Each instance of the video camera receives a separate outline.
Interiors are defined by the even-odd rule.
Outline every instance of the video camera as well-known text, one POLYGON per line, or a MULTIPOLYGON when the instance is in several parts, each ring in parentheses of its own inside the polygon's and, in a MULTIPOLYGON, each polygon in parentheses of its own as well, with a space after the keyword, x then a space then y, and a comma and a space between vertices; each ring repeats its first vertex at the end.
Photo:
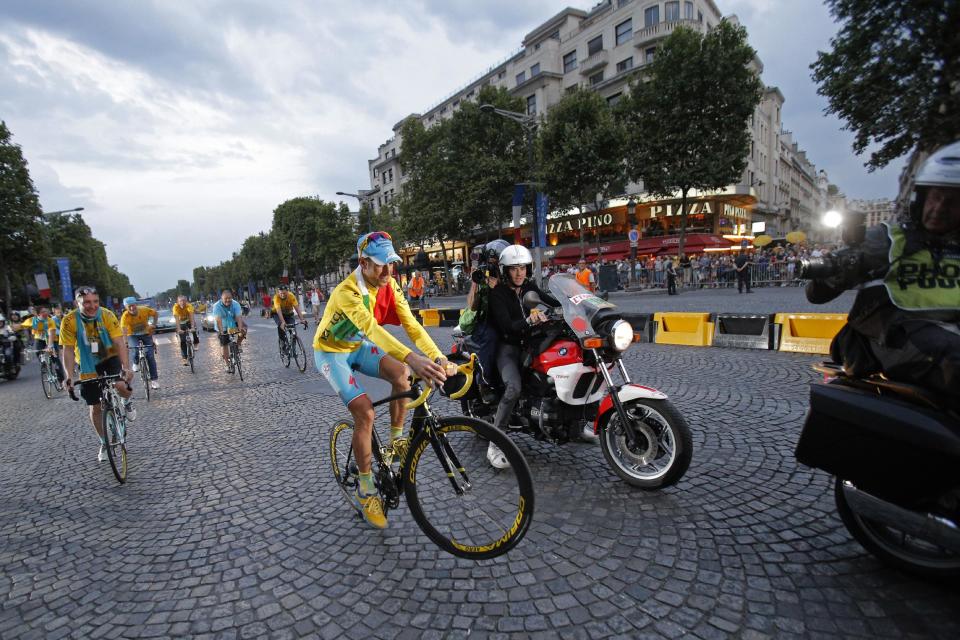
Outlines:
POLYGON ((846 247, 834 253, 818 258, 805 258, 800 261, 800 278, 805 279, 820 280, 837 277, 844 282, 858 282, 865 274, 864 258, 860 246, 863 242, 866 231, 866 217, 864 213, 857 212, 849 214, 847 223, 843 224, 841 231, 841 238, 846 247))
POLYGON ((509 244, 502 240, 495 240, 488 243, 475 246, 470 255, 471 262, 475 267, 471 274, 471 280, 478 285, 483 283, 485 279, 491 276, 498 276, 498 271, 499 255, 509 244))

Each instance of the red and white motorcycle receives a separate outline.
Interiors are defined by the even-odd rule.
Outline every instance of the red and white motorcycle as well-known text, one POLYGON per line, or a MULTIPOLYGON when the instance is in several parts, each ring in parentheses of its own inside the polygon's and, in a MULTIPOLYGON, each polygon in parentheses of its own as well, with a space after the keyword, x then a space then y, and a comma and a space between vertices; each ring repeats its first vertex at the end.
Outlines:
MULTIPOLYGON (((561 444, 577 439, 590 422, 599 438, 604 456, 616 474, 632 486, 648 489, 665 487, 676 483, 688 469, 692 454, 692 440, 689 426, 664 393, 652 388, 632 383, 622 360, 622 353, 640 338, 623 314, 611 303, 603 300, 584 288, 571 275, 559 274, 549 279, 549 292, 559 303, 560 307, 552 308, 531 291, 522 302, 527 309, 538 307, 547 314, 547 321, 532 328, 523 351, 522 393, 510 421, 513 431, 525 432, 539 439, 561 444), (623 383, 615 384, 612 373, 618 371, 623 383)), ((489 396, 485 401, 476 376, 468 375, 468 380, 451 380, 445 386, 451 398, 459 399, 465 414, 489 419, 495 414, 499 398, 489 396)), ((455 329, 452 359, 477 364, 477 345, 455 329)))

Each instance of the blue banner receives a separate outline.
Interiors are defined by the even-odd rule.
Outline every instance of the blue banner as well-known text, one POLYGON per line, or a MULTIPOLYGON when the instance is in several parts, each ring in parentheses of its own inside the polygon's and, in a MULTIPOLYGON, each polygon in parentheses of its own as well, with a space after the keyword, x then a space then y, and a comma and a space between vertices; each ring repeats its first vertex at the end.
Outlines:
POLYGON ((547 243, 546 234, 548 210, 548 198, 546 194, 538 192, 536 195, 536 219, 534 239, 534 246, 539 247, 546 247, 547 243))
POLYGON ((70 302, 73 298, 73 289, 70 270, 69 258, 61 257, 56 259, 59 271, 60 279, 61 296, 63 302, 70 302))

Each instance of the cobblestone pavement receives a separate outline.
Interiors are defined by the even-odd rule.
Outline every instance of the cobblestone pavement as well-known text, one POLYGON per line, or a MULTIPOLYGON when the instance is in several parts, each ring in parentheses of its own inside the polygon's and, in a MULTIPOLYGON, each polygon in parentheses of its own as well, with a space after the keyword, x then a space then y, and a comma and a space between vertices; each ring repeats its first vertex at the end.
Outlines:
MULTIPOLYGON (((923 582, 885 568, 853 541, 836 516, 827 474, 799 467, 793 458, 815 357, 767 352, 638 345, 629 352, 628 367, 636 380, 668 392, 694 429, 694 459, 688 474, 677 486, 652 494, 628 488, 607 467, 598 447, 578 443, 559 447, 518 438, 536 479, 536 513, 527 538, 505 558, 475 563, 445 555, 425 538, 402 505, 385 532, 364 528, 352 514, 331 481, 326 450, 327 425, 345 412, 311 362, 306 375, 280 366, 273 327, 255 318, 247 355, 249 378, 241 383, 216 368, 214 339, 203 336, 197 376, 184 371, 173 343, 160 346, 161 389, 130 429, 130 480, 121 487, 95 458, 97 445, 80 406, 66 398, 43 399, 34 361, 19 380, 0 384, 0 638, 295 637, 558 637, 565 638, 960 637, 960 592, 955 588, 923 582)), ((449 329, 431 330, 443 348, 449 345, 449 329)))

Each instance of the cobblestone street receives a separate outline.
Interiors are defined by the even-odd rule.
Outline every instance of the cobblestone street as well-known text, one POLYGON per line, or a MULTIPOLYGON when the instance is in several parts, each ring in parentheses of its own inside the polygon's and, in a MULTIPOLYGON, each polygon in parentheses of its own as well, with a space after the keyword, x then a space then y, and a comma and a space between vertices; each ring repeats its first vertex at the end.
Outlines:
MULTIPOLYGON (((0 383, 0 638, 335 637, 787 638, 791 637, 960 638, 960 591, 889 570, 853 541, 835 513, 830 476, 798 465, 793 457, 818 356, 747 350, 636 345, 627 353, 626 364, 635 381, 667 392, 693 429, 694 453, 689 472, 676 486, 655 493, 631 489, 613 474, 596 444, 549 445, 520 435, 517 440, 534 473, 536 501, 533 523, 524 541, 507 556, 477 563, 440 552, 417 527, 404 506, 392 513, 388 530, 376 531, 360 524, 332 481, 327 444, 329 424, 347 413, 310 360, 305 375, 280 364, 273 324, 255 316, 245 352, 247 379, 241 383, 217 366, 215 338, 202 334, 196 375, 180 365, 178 347, 165 336, 158 350, 161 388, 149 403, 138 399, 139 419, 129 428, 129 480, 122 487, 96 458, 97 444, 82 406, 63 395, 47 401, 33 360, 16 381, 0 383)), ((614 294, 611 300, 631 310, 688 309, 710 311, 833 311, 849 309, 849 296, 817 310, 806 305, 798 288, 737 295, 735 291, 684 293, 678 296, 614 294)), ((450 346, 450 328, 430 329, 443 349, 450 346)), ((386 386, 364 382, 374 398, 387 394, 386 386)), ((436 408, 453 414, 456 408, 436 398, 436 408)))

